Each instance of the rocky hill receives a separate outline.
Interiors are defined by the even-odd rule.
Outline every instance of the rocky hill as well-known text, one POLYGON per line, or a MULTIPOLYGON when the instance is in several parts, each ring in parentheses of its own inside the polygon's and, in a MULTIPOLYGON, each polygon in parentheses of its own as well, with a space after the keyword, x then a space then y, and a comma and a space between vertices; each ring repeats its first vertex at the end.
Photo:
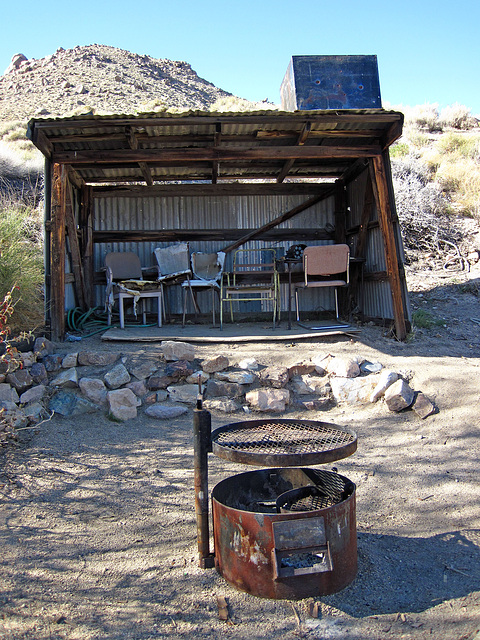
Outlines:
MULTIPOLYGON (((13 55, 11 64, 0 79, 0 121, 25 121, 34 116, 62 116, 82 112, 129 114, 164 109, 208 109, 216 102, 233 97, 229 93, 200 78, 187 62, 155 59, 147 55, 140 55, 109 46, 93 44, 66 50, 60 48, 53 54, 41 59, 28 59, 22 54, 13 55)), ((240 103, 252 104, 239 98, 240 103)))

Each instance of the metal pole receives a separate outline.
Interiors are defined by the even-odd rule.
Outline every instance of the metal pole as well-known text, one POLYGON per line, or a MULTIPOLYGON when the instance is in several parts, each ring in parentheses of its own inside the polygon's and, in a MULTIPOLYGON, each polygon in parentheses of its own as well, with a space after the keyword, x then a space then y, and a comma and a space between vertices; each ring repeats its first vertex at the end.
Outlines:
POLYGON ((203 568, 212 568, 214 564, 214 556, 210 553, 209 538, 209 507, 208 484, 208 463, 207 458, 211 443, 211 414, 202 408, 201 379, 199 375, 199 393, 197 397, 197 405, 194 411, 193 422, 194 444, 194 477, 195 499, 195 508, 197 527, 197 538, 199 557, 199 566, 203 568))

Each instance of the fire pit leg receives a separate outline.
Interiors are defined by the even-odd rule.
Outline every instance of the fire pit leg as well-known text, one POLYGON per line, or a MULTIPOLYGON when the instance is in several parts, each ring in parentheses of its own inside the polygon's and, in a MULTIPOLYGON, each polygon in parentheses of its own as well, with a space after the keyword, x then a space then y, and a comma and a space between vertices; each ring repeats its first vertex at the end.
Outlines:
POLYGON ((197 537, 199 557, 199 565, 203 568, 210 568, 214 567, 214 556, 210 553, 209 538, 209 507, 208 484, 208 467, 207 458, 209 450, 211 450, 211 414, 206 410, 202 409, 202 403, 200 398, 197 402, 197 407, 194 411, 193 421, 194 441, 194 476, 195 498, 195 507, 197 527, 197 537))

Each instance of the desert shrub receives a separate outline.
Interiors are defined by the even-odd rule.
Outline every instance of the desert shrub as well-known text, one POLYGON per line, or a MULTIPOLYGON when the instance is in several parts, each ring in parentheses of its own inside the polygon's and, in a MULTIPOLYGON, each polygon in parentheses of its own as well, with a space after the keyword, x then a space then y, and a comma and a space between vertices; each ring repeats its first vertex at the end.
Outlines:
POLYGON ((404 113, 404 118, 405 126, 420 129, 425 129, 430 132, 441 131, 441 124, 439 119, 438 104, 432 104, 426 103, 422 105, 410 106, 405 106, 401 105, 397 108, 404 113))
POLYGON ((231 95, 233 96, 228 96, 217 99, 210 107, 210 111, 225 112, 244 112, 262 110, 274 110, 278 109, 278 106, 269 102, 253 102, 231 95))
POLYGON ((41 230, 41 212, 10 196, 3 194, 0 198, 0 300, 5 299, 11 292, 11 303, 14 310, 9 321, 11 330, 16 334, 35 329, 43 322, 43 244, 41 230))
POLYGON ((390 156, 393 158, 399 158, 407 156, 409 154, 410 150, 409 146, 407 142, 396 142, 390 149, 390 156))
POLYGON ((437 326, 441 326, 445 324, 445 320, 435 317, 427 311, 421 310, 413 312, 412 317, 413 323, 416 328, 424 328, 428 329, 437 326))
POLYGON ((24 203, 34 207, 37 207, 43 196, 43 159, 39 154, 29 159, 22 158, 17 151, 6 145, 0 142, 0 195, 6 196, 8 200, 22 200, 24 203))
POLYGON ((441 137, 435 145, 438 150, 442 153, 456 154, 459 156, 469 158, 480 159, 480 135, 471 133, 467 134, 463 133, 450 131, 441 137))
POLYGON ((452 208, 459 214, 476 217, 480 217, 480 135, 476 134, 450 131, 437 140, 435 144, 422 152, 422 159, 431 170, 433 179, 447 194, 452 203, 452 208))
POLYGON ((447 106, 441 110, 440 121, 443 127, 451 127, 457 129, 469 130, 477 125, 477 120, 471 114, 471 109, 456 102, 455 104, 447 106))
POLYGON ((412 261, 418 250, 431 250, 439 247, 439 240, 457 241, 459 236, 449 219, 449 203, 439 184, 432 181, 429 168, 421 159, 410 154, 404 158, 392 159, 392 173, 396 206, 403 234, 405 247, 407 254, 407 260, 412 261))
POLYGON ((403 136, 410 146, 420 150, 427 147, 431 144, 431 140, 429 136, 421 131, 414 127, 410 126, 405 128, 403 136))

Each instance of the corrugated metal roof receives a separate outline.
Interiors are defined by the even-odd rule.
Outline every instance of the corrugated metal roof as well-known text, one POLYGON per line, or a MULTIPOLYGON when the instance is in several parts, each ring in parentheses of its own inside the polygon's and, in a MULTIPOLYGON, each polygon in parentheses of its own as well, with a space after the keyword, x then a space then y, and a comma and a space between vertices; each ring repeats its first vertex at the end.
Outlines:
POLYGON ((43 153, 54 162, 69 165, 81 180, 91 184, 200 180, 213 181, 246 179, 283 180, 290 178, 329 178, 341 176, 357 159, 377 155, 402 134, 403 114, 378 108, 361 110, 284 112, 271 110, 235 113, 189 111, 180 113, 166 112, 135 115, 80 115, 67 118, 39 118, 29 121, 28 136, 43 153))

